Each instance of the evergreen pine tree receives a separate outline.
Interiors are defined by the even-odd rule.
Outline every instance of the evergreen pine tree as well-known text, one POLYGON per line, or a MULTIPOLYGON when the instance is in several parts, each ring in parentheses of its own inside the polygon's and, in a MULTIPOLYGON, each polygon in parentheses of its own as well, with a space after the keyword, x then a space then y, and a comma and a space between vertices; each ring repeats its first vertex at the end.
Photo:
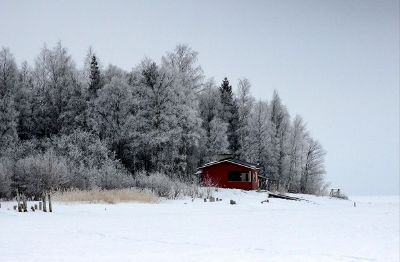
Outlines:
POLYGON ((220 117, 224 122, 228 123, 232 117, 231 113, 233 102, 233 98, 232 87, 229 82, 229 80, 225 77, 220 87, 219 88, 221 100, 222 107, 221 110, 220 117))
POLYGON ((221 119, 228 124, 228 130, 227 132, 230 152, 235 156, 237 156, 239 149, 239 139, 238 135, 239 119, 238 107, 236 102, 233 96, 232 87, 229 82, 229 80, 225 77, 219 89, 221 98, 222 109, 220 115, 221 119))
POLYGON ((94 55, 93 54, 91 58, 90 69, 90 75, 89 92, 90 98, 94 98, 97 97, 97 91, 100 89, 101 85, 101 79, 100 72, 96 56, 94 55))

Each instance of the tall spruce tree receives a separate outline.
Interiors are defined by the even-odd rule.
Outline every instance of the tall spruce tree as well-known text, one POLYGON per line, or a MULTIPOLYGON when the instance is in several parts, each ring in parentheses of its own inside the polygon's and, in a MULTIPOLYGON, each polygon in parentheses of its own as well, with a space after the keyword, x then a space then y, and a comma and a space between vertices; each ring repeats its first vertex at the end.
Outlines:
POLYGON ((237 156, 240 147, 239 142, 238 130, 239 126, 239 116, 238 107, 236 102, 233 96, 232 87, 229 82, 229 80, 225 77, 219 89, 221 98, 222 109, 220 115, 221 119, 228 124, 227 137, 228 135, 229 148, 230 152, 235 156, 237 156))
POLYGON ((101 87, 101 77, 99 68, 96 56, 94 53, 91 58, 90 68, 90 72, 89 79, 90 77, 89 90, 89 95, 91 99, 96 98, 97 96, 97 92, 101 87))
POLYGON ((231 111, 232 109, 231 108, 233 104, 233 98, 232 87, 229 82, 229 80, 225 77, 220 87, 219 87, 221 102, 222 106, 220 114, 220 118, 227 123, 229 122, 232 117, 231 111))

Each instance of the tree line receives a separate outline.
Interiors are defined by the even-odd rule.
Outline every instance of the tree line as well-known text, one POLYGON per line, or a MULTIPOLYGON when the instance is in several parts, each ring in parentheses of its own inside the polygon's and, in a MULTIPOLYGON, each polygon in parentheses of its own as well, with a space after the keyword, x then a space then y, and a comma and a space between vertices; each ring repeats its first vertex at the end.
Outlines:
POLYGON ((227 77, 219 85, 212 79, 207 79, 197 61, 198 53, 186 45, 179 45, 171 52, 167 52, 158 62, 145 58, 129 72, 111 64, 104 69, 94 51, 90 48, 81 69, 77 67, 65 47, 60 42, 52 48, 43 47, 31 66, 25 61, 18 67, 12 53, 6 47, 0 50, 0 198, 12 196, 16 190, 34 196, 43 191, 73 188, 81 189, 130 187, 133 179, 143 174, 160 173, 183 182, 193 182, 198 165, 214 160, 220 153, 231 153, 234 157, 259 164, 262 172, 268 179, 269 188, 293 192, 317 194, 325 189, 324 151, 320 143, 312 138, 303 119, 299 115, 292 118, 275 90, 271 100, 256 100, 251 94, 251 83, 245 78, 238 81, 235 92, 227 77))

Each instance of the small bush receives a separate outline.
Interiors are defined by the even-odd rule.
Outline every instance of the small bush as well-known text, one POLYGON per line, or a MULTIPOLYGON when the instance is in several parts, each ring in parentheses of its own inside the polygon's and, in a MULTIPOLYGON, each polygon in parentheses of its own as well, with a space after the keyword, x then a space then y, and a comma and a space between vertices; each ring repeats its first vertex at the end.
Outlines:
POLYGON ((55 152, 66 159, 71 175, 70 180, 70 187, 85 190, 89 190, 93 188, 99 187, 103 189, 109 189, 126 188, 132 186, 133 178, 120 163, 115 159, 114 155, 107 147, 104 141, 102 141, 96 136, 87 132, 77 130, 73 133, 69 135, 64 135, 55 139, 54 148, 55 152))
POLYGON ((146 188, 150 190, 155 194, 160 197, 164 197, 170 199, 175 199, 182 196, 189 196, 194 198, 199 197, 203 197, 205 194, 204 189, 199 187, 199 185, 192 183, 184 183, 178 179, 174 179, 166 175, 159 173, 152 173, 148 175, 143 172, 137 175, 134 183, 136 187, 141 188, 146 188))
POLYGON ((10 198, 11 194, 11 189, 13 169, 13 165, 11 160, 7 158, 0 158, 0 199, 5 198, 3 199, 7 199, 10 198))
POLYGON ((43 154, 31 156, 18 160, 16 164, 13 180, 15 187, 19 189, 21 193, 29 197, 36 198, 40 197, 43 193, 60 188, 64 188, 68 183, 68 176, 69 174, 66 162, 64 158, 56 156, 53 151, 50 150, 43 154))

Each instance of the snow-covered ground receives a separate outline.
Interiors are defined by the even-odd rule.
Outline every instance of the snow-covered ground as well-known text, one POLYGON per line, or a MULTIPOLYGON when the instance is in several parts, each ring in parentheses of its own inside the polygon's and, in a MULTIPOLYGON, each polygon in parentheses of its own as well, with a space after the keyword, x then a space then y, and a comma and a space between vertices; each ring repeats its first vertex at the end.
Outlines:
POLYGON ((34 212, 17 213, 11 209, 14 203, 3 202, 0 211, 0 261, 181 261, 360 261, 399 261, 399 197, 353 197, 352 201, 336 200, 324 197, 302 196, 313 202, 270 199, 270 203, 260 204, 265 198, 265 193, 247 192, 236 190, 219 190, 214 196, 224 199, 222 202, 204 203, 202 199, 165 201, 157 204, 64 204, 56 203, 53 213, 34 212), (237 205, 229 205, 229 199, 237 200, 237 205), (357 207, 353 206, 353 200, 357 203, 357 207))

